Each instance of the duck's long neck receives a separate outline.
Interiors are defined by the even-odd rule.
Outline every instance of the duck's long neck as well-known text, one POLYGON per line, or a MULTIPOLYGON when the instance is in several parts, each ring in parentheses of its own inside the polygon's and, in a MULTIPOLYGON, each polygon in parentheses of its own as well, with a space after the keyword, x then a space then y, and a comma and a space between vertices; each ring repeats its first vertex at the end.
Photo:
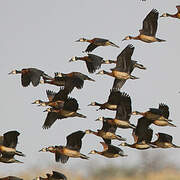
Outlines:
POLYGON ((97 102, 95 102, 95 106, 101 106, 104 105, 97 102))
POLYGON ((22 70, 16 70, 16 74, 21 74, 22 72, 22 70))
POLYGON ((76 57, 76 60, 87 61, 88 60, 88 56, 83 56, 85 57, 76 57))

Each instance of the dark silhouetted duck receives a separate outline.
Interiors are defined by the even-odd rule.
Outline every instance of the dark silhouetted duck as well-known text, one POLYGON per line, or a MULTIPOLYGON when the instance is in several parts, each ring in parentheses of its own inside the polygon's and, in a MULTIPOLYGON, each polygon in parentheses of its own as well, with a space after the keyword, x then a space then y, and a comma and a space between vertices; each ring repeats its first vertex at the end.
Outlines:
POLYGON ((170 147, 176 148, 180 148, 180 146, 178 146, 172 143, 173 137, 170 135, 163 133, 158 133, 156 134, 158 138, 156 141, 155 141, 150 144, 152 144, 156 146, 158 148, 172 148, 170 147))
POLYGON ((33 180, 67 180, 67 177, 63 174, 59 172, 55 171, 51 171, 54 173, 52 174, 47 173, 46 176, 48 177, 44 178, 40 177, 37 177, 33 180))
POLYGON ((86 132, 81 131, 77 131, 71 134, 66 137, 67 141, 67 142, 66 146, 52 146, 45 148, 41 149, 40 152, 48 152, 55 153, 55 158, 56 162, 62 161, 60 162, 62 163, 66 163, 68 161, 69 157, 85 159, 86 159, 90 158, 85 155, 80 153, 80 151, 82 144, 82 138, 84 137, 85 133, 86 132))
POLYGON ((150 142, 151 142, 153 133, 153 130, 149 128, 147 128, 142 131, 141 132, 139 135, 140 136, 136 136, 134 135, 134 131, 133 134, 135 137, 133 138, 136 140, 133 144, 129 144, 125 142, 124 142, 119 145, 123 146, 127 146, 131 148, 134 148, 140 150, 150 149, 148 148, 153 147, 150 142))
POLYGON ((100 142, 102 145, 104 149, 105 150, 101 152, 94 150, 90 151, 89 155, 90 154, 98 154, 104 156, 108 158, 114 158, 122 156, 122 157, 126 156, 128 156, 124 154, 123 150, 115 146, 109 144, 103 143, 105 142, 100 142))
POLYGON ((147 43, 158 42, 162 42, 166 41, 155 37, 157 31, 158 21, 157 23, 158 19, 159 13, 156 9, 152 9, 151 11, 146 17, 143 22, 143 27, 140 31, 139 29, 140 34, 139 35, 135 37, 129 36, 126 37, 122 40, 128 40, 132 39, 136 40, 140 40, 147 43))
POLYGON ((97 120, 103 121, 115 126, 117 126, 119 128, 130 128, 134 129, 136 126, 130 123, 129 118, 130 120, 130 115, 132 111, 131 103, 131 99, 129 95, 125 93, 121 93, 121 99, 120 103, 117 108, 116 115, 114 119, 112 118, 99 117, 97 120))
MULTIPOLYGON (((127 76, 131 74, 134 69, 135 68, 146 69, 142 64, 138 64, 137 61, 132 60, 131 58, 133 54, 134 50, 134 46, 131 44, 130 44, 126 46, 122 52, 118 55, 116 63, 116 68, 118 68, 120 72, 124 72, 127 73, 127 76)), ((113 88, 120 88, 118 89, 122 88, 122 87, 125 83, 127 79, 126 78, 124 79, 115 78, 113 86, 113 88)))
POLYGON ((87 80, 92 81, 96 81, 90 78, 86 75, 83 74, 79 72, 73 72, 71 73, 66 74, 60 73, 55 73, 55 77, 51 80, 45 80, 40 82, 42 83, 46 83, 58 86, 64 86, 64 88, 67 92, 71 93, 75 86, 78 89, 82 89, 84 84, 84 81, 87 80))
POLYGON ((39 106, 50 106, 54 108, 59 109, 63 107, 65 99, 66 101, 68 97, 68 92, 66 90, 62 89, 60 89, 58 93, 52 92, 54 91, 47 90, 46 93, 49 101, 45 101, 39 100, 34 101, 32 104, 39 104, 39 106))
POLYGON ((165 104, 161 103, 160 105, 159 103, 159 108, 150 108, 149 111, 145 112, 141 112, 135 111, 132 112, 132 115, 142 115, 142 116, 147 118, 147 119, 151 120, 152 123, 158 126, 168 126, 177 127, 173 124, 169 122, 173 121, 168 119, 169 115, 169 107, 165 104))
POLYGON ((16 150, 16 148, 18 141, 18 137, 20 134, 19 132, 15 131, 9 131, 7 132, 1 136, 0 145, 0 162, 7 163, 22 163, 22 162, 15 159, 14 157, 15 155, 22 156, 26 156, 21 152, 16 150))
POLYGON ((102 104, 95 102, 90 102, 92 103, 87 106, 100 106, 99 110, 106 109, 113 110, 117 110, 117 105, 120 103, 121 99, 120 100, 121 96, 121 92, 117 89, 113 88, 114 89, 110 90, 110 94, 108 98, 108 101, 102 104))
POLYGON ((116 139, 121 141, 125 141, 126 139, 121 137, 120 135, 116 135, 115 133, 117 128, 116 126, 113 126, 107 123, 108 122, 103 122, 103 124, 102 129, 99 130, 98 128, 97 132, 90 130, 86 130, 85 133, 88 134, 93 134, 97 136, 102 137, 106 144, 111 144, 111 140, 112 140, 116 139))
POLYGON ((169 17, 176 18, 180 19, 180 5, 179 5, 177 6, 176 7, 178 12, 176 14, 172 14, 164 13, 159 17, 169 17))
POLYGON ((103 60, 103 58, 99 56, 92 54, 88 54, 87 56, 81 57, 73 57, 68 61, 71 62, 72 62, 80 60, 85 62, 89 73, 94 73, 97 69, 101 68, 102 63, 103 64, 107 64, 116 63, 116 62, 109 60, 103 60))
POLYGON ((133 131, 132 134, 134 139, 134 143, 133 144, 123 143, 119 144, 122 146, 126 146, 137 149, 142 150, 147 149, 154 146, 151 144, 150 143, 152 139, 153 131, 153 130, 149 128, 149 126, 151 123, 152 122, 148 119, 144 117, 142 117, 138 119, 138 122, 136 127, 133 131))
POLYGON ((51 127, 54 122, 58 119, 62 119, 70 117, 78 117, 85 118, 87 117, 79 113, 77 113, 77 111, 79 108, 79 106, 77 100, 74 98, 67 98, 69 99, 65 100, 63 107, 59 109, 51 108, 46 109, 44 112, 48 112, 48 114, 44 123, 43 128, 43 129, 47 129, 51 127))
POLYGON ((81 38, 78 40, 74 42, 88 42, 90 43, 84 52, 92 52, 93 50, 99 46, 111 46, 119 48, 120 47, 110 41, 106 39, 98 38, 91 39, 91 40, 83 38, 81 38))
POLYGON ((13 176, 10 176, 6 177, 0 178, 0 180, 22 180, 24 179, 17 177, 13 176))
POLYGON ((51 79, 53 78, 48 75, 44 73, 45 72, 35 68, 25 68, 27 69, 23 69, 19 71, 20 70, 14 70, 9 73, 10 74, 21 74, 21 82, 23 87, 25 87, 29 86, 32 81, 32 85, 35 87, 39 85, 38 84, 40 83, 40 80, 41 76, 44 79, 51 79))

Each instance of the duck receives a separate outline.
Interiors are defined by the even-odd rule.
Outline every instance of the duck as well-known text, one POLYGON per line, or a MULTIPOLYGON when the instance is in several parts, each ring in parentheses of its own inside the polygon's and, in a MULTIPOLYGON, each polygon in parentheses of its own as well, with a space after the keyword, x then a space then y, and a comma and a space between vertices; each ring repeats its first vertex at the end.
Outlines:
POLYGON ((106 109, 115 111, 116 109, 117 111, 117 106, 120 102, 121 98, 120 100, 121 96, 121 93, 118 88, 113 88, 110 90, 110 94, 108 98, 107 102, 101 104, 101 103, 96 102, 92 102, 87 106, 99 106, 100 108, 96 110, 102 110, 106 109))
POLYGON ((123 141, 127 140, 119 135, 117 135, 115 134, 117 127, 109 124, 107 122, 103 122, 103 124, 102 128, 97 130, 97 132, 90 130, 90 129, 85 131, 86 134, 93 134, 97 136, 102 137, 106 144, 111 144, 111 140, 115 140, 114 139, 121 141, 123 141))
POLYGON ((75 41, 76 42, 88 42, 90 43, 84 52, 91 52, 96 48, 100 46, 112 46, 118 48, 120 47, 107 39, 97 38, 90 39, 82 38, 81 38, 75 41))
POLYGON ((133 145, 126 142, 121 143, 120 146, 125 146, 136 149, 140 150, 144 150, 148 149, 152 147, 154 147, 151 143, 152 138, 153 134, 153 130, 149 127, 151 125, 151 121, 148 119, 144 117, 140 117, 142 118, 139 118, 135 129, 133 129, 132 134, 134 141, 133 145))
POLYGON ((68 96, 68 92, 66 90, 62 89, 60 89, 58 93, 56 93, 50 90, 46 90, 46 93, 49 101, 36 100, 31 104, 38 104, 40 106, 48 106, 58 109, 62 108, 64 104, 64 101, 67 100, 68 96))
POLYGON ((134 148, 140 150, 144 150, 148 149, 152 147, 154 147, 151 143, 153 132, 154 131, 150 128, 147 128, 143 130, 142 129, 141 133, 137 134, 140 136, 136 136, 135 133, 135 129, 133 132, 134 140, 135 140, 133 144, 130 144, 126 142, 123 142, 119 145, 122 146, 126 146, 132 148, 134 148))
POLYGON ((149 111, 144 112, 134 111, 130 114, 135 115, 142 115, 142 116, 147 118, 147 119, 151 120, 152 123, 158 126, 167 126, 176 127, 175 125, 170 122, 173 120, 168 119, 169 117, 169 108, 166 104, 162 103, 160 103, 159 106, 159 108, 149 108, 149 111))
POLYGON ((48 108, 43 112, 48 112, 46 119, 43 125, 43 129, 49 129, 54 123, 57 119, 62 119, 70 117, 75 117, 86 118, 86 116, 81 114, 77 112, 79 105, 76 99, 74 98, 68 98, 68 99, 64 101, 64 103, 63 107, 59 109, 52 108, 48 108))
POLYGON ((76 131, 67 136, 66 139, 67 141, 66 146, 50 146, 46 148, 42 148, 39 152, 50 152, 55 154, 55 158, 56 162, 60 162, 64 164, 68 162, 69 157, 75 158, 79 158, 88 160, 89 158, 89 157, 81 153, 80 154, 80 150, 82 146, 82 138, 84 137, 85 133, 84 131, 76 131))
POLYGON ((53 78, 45 73, 43 73, 45 72, 36 68, 24 68, 21 70, 12 70, 9 74, 8 72, 9 76, 11 74, 21 74, 21 83, 23 87, 26 87, 30 85, 31 82, 34 87, 38 86, 40 82, 40 78, 42 77, 44 79, 53 79, 53 78))
POLYGON ((52 174, 47 173, 46 175, 47 177, 46 178, 38 177, 37 177, 34 179, 32 180, 67 180, 67 177, 63 174, 59 172, 55 171, 52 171, 52 174))
POLYGON ((113 125, 119 128, 128 129, 126 128, 131 128, 133 129, 137 127, 135 125, 130 123, 129 118, 130 120, 130 115, 132 111, 131 103, 131 99, 129 95, 126 93, 121 93, 121 98, 120 98, 121 100, 119 105, 118 105, 115 118, 112 118, 100 117, 97 119, 96 120, 96 121, 100 120, 98 121, 103 121, 108 123, 109 124, 113 125))
POLYGON ((77 57, 75 56, 70 59, 69 62, 74 62, 80 60, 85 62, 86 63, 86 67, 87 67, 89 73, 93 73, 98 69, 100 69, 102 64, 106 62, 107 61, 103 60, 103 58, 94 54, 88 54, 87 56, 81 57, 77 57))
POLYGON ((58 72, 57 73, 56 71, 55 76, 52 80, 45 80, 41 81, 42 84, 45 83, 54 85, 59 86, 64 86, 64 89, 69 93, 71 93, 74 88, 76 87, 78 89, 82 89, 84 84, 84 81, 87 80, 92 81, 94 82, 95 80, 82 73, 78 72, 73 72, 66 74, 58 72))
POLYGON ((178 146, 172 143, 173 137, 171 135, 164 133, 158 133, 155 135, 159 138, 150 144, 156 145, 155 146, 155 148, 173 148, 171 147, 176 148, 180 148, 180 146, 178 146))
POLYGON ((16 148, 18 141, 18 137, 20 134, 19 132, 15 130, 16 131, 9 131, 3 134, 4 135, 0 137, 0 162, 5 163, 23 163, 20 161, 15 159, 14 156, 16 155, 25 157, 25 155, 21 152, 16 150, 16 148))
POLYGON ((156 36, 156 35, 158 23, 158 19, 159 13, 156 9, 152 9, 148 15, 147 15, 143 21, 143 27, 140 31, 139 29, 140 34, 138 36, 134 37, 130 36, 126 36, 123 40, 123 41, 125 40, 129 40, 133 39, 136 40, 140 40, 147 43, 160 42, 165 42, 165 40, 160 39, 154 36, 156 36))
POLYGON ((98 154, 108 158, 116 158, 122 156, 120 157, 124 157, 128 155, 125 155, 123 150, 113 145, 104 143, 105 142, 100 142, 102 145, 104 149, 102 152, 96 151, 97 150, 92 150, 88 153, 91 154, 98 154))
POLYGON ((174 14, 164 13, 159 17, 169 17, 176 18, 180 19, 180 5, 178 5, 177 7, 176 5, 177 11, 178 12, 174 14))

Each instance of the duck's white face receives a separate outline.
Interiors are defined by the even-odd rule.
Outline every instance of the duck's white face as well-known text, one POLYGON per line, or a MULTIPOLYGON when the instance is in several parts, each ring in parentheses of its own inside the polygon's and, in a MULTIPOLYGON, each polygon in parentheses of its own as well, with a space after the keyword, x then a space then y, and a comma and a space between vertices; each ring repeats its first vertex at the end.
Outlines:
POLYGON ((80 38, 79 41, 80 42, 84 42, 86 40, 84 38, 80 38))
POLYGON ((44 84, 44 80, 42 78, 40 81, 40 84, 44 84))
POLYGON ((96 74, 104 75, 102 74, 104 74, 104 70, 102 70, 97 73, 96 74))
POLYGON ((103 121, 104 119, 102 116, 98 118, 98 120, 103 121))
POLYGON ((123 40, 130 40, 131 39, 130 36, 126 36, 123 40))
POLYGON ((45 102, 41 102, 40 105, 44 107, 46 106, 45 102))
POLYGON ((95 150, 91 150, 88 154, 96 154, 95 150))
POLYGON ((110 61, 109 60, 105 60, 105 64, 110 64, 110 61))
POLYGON ((126 146, 126 144, 127 143, 123 142, 118 146, 126 146))
POLYGON ((138 115, 137 111, 134 111, 130 114, 133 115, 138 115))
POLYGON ((95 102, 90 102, 92 103, 88 105, 90 106, 95 106, 97 104, 95 102))
POLYGON ((57 74, 56 72, 56 77, 62 77, 62 73, 58 72, 57 74))
POLYGON ((91 130, 85 130, 85 134, 90 134, 91 132, 91 130))
POLYGON ((160 17, 168 17, 167 13, 163 13, 160 17))
POLYGON ((77 61, 75 56, 73 57, 72 57, 70 61, 77 61))
POLYGON ((17 70, 13 70, 9 73, 7 74, 17 74, 17 70))
POLYGON ((41 101, 40 100, 36 100, 31 104, 40 104, 41 101))

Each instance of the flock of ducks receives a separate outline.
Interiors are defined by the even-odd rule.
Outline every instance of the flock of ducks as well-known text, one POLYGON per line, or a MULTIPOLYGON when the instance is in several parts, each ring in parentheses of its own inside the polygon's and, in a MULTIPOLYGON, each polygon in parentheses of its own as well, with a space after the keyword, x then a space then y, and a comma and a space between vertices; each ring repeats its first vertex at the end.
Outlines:
MULTIPOLYGON (((116 60, 106 60, 101 57, 94 54, 90 54, 93 50, 100 46, 112 46, 118 48, 120 47, 107 39, 96 38, 90 39, 81 38, 75 42, 86 42, 90 43, 84 51, 88 54, 83 57, 73 57, 68 61, 73 62, 80 60, 85 62, 89 73, 95 73, 99 68, 100 70, 102 64, 113 64, 116 66, 108 72, 104 70, 97 72, 97 74, 105 74, 114 78, 114 82, 107 101, 103 103, 93 102, 88 106, 98 106, 100 111, 106 109, 117 112, 116 113, 115 117, 100 117, 95 120, 102 122, 102 128, 95 131, 89 129, 84 131, 77 131, 72 133, 66 137, 67 142, 66 145, 56 145, 43 148, 38 152, 49 152, 55 154, 55 162, 67 163, 69 158, 80 158, 86 160, 90 157, 81 153, 82 141, 83 137, 87 134, 92 134, 102 138, 104 142, 100 142, 103 147, 103 151, 91 150, 89 154, 98 154, 110 158, 125 157, 127 156, 121 148, 112 145, 111 141, 122 141, 119 146, 126 146, 142 150, 150 148, 180 148, 180 146, 173 144, 173 137, 168 134, 158 132, 156 140, 152 143, 153 131, 150 127, 151 123, 157 126, 165 126, 176 127, 169 118, 169 107, 165 104, 161 102, 157 108, 150 108, 147 112, 132 111, 131 98, 129 94, 120 91, 123 86, 128 79, 135 80, 139 78, 131 74, 134 68, 145 69, 144 65, 140 64, 136 61, 131 59, 135 48, 132 44, 129 44, 118 56, 116 60), (132 135, 134 139, 134 143, 129 145, 126 141, 126 138, 116 133, 117 128, 126 129, 132 129, 132 135), (131 115, 141 115, 137 122, 137 125, 131 124, 130 119, 131 115)), ((43 71, 35 68, 25 68, 21 70, 14 70, 8 74, 21 74, 21 83, 24 88, 31 84, 35 87, 41 84, 48 84, 61 87, 58 93, 48 90, 46 91, 48 100, 47 101, 37 100, 32 103, 43 107, 50 106, 44 111, 48 113, 42 128, 49 129, 55 123, 57 119, 62 119, 75 117, 86 118, 85 115, 78 113, 79 105, 77 100, 69 95, 74 89, 83 89, 85 79, 94 83, 95 80, 86 75, 79 72, 64 73, 56 72, 52 78, 43 71)), ((5 163, 22 163, 22 162, 14 158, 15 155, 25 157, 24 154, 16 149, 20 133, 15 130, 4 133, 0 138, 0 162, 5 163)), ((156 9, 152 9, 149 14, 145 17, 142 28, 139 35, 135 37, 129 36, 125 37, 122 41, 131 39, 140 40, 147 43, 160 42, 166 41, 156 37, 159 13, 156 9)), ((67 180, 67 176, 53 170, 52 174, 46 174, 46 178, 38 177, 34 178, 37 180, 67 180)), ((177 6, 178 12, 175 14, 164 13, 161 17, 167 17, 180 18, 180 6, 177 6)), ((21 180, 21 178, 10 176, 1 178, 1 180, 21 180)))

